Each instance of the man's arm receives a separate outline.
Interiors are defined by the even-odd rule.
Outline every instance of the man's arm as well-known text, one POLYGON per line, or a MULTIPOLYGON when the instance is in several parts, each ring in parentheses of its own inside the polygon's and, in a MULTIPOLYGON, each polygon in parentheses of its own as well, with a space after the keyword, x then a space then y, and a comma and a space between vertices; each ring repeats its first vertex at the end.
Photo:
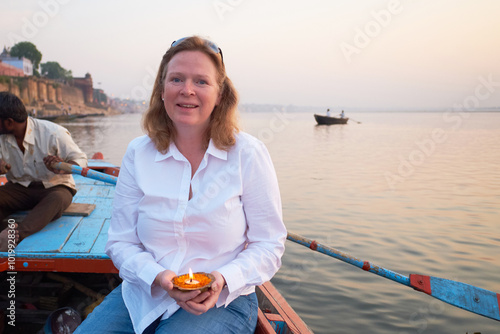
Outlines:
POLYGON ((52 168, 52 164, 60 162, 64 162, 82 167, 87 167, 87 157, 73 140, 69 132, 65 128, 60 128, 57 132, 53 134, 52 143, 53 151, 58 153, 54 155, 49 155, 44 157, 43 161, 47 169, 52 172, 56 174, 71 174, 68 172, 52 168))
MULTIPOLYGON (((43 161, 47 169, 52 172, 56 174, 69 174, 71 173, 62 170, 56 169, 55 169, 51 166, 55 163, 62 162, 66 162, 61 158, 56 156, 52 156, 48 155, 50 156, 44 157, 43 161)), ((75 165, 79 165, 76 162, 72 161, 66 161, 67 163, 75 165)))

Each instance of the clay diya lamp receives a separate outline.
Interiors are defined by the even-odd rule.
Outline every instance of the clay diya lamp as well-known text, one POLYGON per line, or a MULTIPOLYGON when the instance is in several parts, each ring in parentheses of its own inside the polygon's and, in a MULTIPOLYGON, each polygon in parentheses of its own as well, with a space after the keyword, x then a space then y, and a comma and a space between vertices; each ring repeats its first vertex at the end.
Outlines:
POLYGON ((200 272, 192 273, 191 267, 188 274, 178 275, 180 276, 175 276, 172 280, 173 286, 182 291, 188 291, 199 290, 203 292, 207 291, 215 280, 215 278, 212 274, 200 272))

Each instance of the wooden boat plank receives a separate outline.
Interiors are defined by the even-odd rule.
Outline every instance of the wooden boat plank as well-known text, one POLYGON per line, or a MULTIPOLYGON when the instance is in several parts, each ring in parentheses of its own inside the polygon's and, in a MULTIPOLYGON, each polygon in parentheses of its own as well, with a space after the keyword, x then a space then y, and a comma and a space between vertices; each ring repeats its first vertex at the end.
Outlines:
MULTIPOLYGON (((63 211, 62 216, 81 216, 85 217, 91 214, 95 209, 95 205, 92 203, 72 203, 67 209, 63 211)), ((8 218, 11 219, 11 218, 19 222, 23 221, 28 213, 28 211, 19 211, 9 216, 8 218)))
POLYGON ((69 207, 68 208, 64 210, 63 215, 72 216, 84 216, 84 217, 88 216, 93 212, 97 205, 93 204, 83 203, 71 203, 69 207))
POLYGON ((22 272, 37 271, 50 272, 52 271, 74 273, 118 273, 118 270, 114 266, 110 259, 90 258, 83 257, 79 258, 73 255, 71 258, 65 257, 58 257, 58 253, 53 253, 55 256, 47 256, 38 258, 34 257, 16 257, 13 269, 7 261, 2 262, 0 261, 0 271, 11 271, 22 272))
MULTIPOLYGON (((78 189, 78 191, 74 198, 74 200, 78 200, 82 198, 83 197, 109 197, 111 187, 107 187, 96 184, 79 184, 78 189)), ((99 181, 95 181, 101 183, 103 183, 99 181)))
POLYGON ((50 253, 55 252, 60 252, 68 240, 75 229, 82 219, 82 217, 70 216, 64 216, 50 223, 40 231, 24 239, 16 248, 16 254, 34 252, 32 253, 46 252, 50 253))
POLYGON ((258 320, 256 329, 254 333, 255 334, 261 334, 276 333, 276 331, 260 308, 258 310, 258 320))
POLYGON ((105 219, 101 218, 86 218, 88 219, 83 219, 73 232, 71 236, 64 246, 61 251, 63 253, 88 253, 90 252, 102 229, 105 219))
POLYGON ((289 334, 298 333, 290 329, 295 327, 294 326, 287 323, 285 319, 279 314, 268 313, 264 313, 265 319, 266 319, 268 323, 270 323, 276 333, 285 334, 289 334))
POLYGON ((95 184, 100 185, 104 185, 106 184, 102 182, 94 179, 84 177, 80 175, 74 174, 72 174, 78 189, 78 185, 93 185, 95 184))
POLYGON ((272 305, 275 310, 270 310, 274 313, 280 314, 287 328, 278 328, 277 333, 313 333, 286 301, 283 297, 270 282, 265 282, 267 283, 262 284, 259 288, 262 293, 264 298, 268 300, 272 305))
POLYGON ((92 248, 91 253, 96 254, 105 254, 105 246, 107 242, 108 236, 108 231, 110 224, 110 219, 105 219, 104 223, 101 229, 101 232, 97 238, 92 248))
POLYGON ((93 168, 91 169, 95 169, 97 170, 100 168, 108 167, 109 168, 117 168, 117 166, 111 163, 107 162, 103 160, 96 160, 90 159, 88 165, 93 168))
POLYGON ((88 198, 84 200, 87 201, 91 203, 96 205, 96 208, 89 217, 90 218, 100 218, 104 219, 111 218, 111 213, 112 201, 114 201, 110 198, 88 198))
POLYGON ((74 197, 73 201, 77 201, 81 198, 90 197, 93 195, 93 184, 86 184, 78 183, 77 188, 78 190, 75 196, 74 197))

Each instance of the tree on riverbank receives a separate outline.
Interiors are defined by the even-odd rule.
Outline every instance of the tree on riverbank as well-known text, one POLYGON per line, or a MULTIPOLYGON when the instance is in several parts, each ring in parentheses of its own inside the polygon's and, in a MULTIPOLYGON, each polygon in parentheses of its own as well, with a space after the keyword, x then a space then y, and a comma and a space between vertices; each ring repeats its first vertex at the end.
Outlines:
POLYGON ((41 75, 50 79, 68 79, 72 78, 72 72, 73 71, 64 69, 58 62, 52 62, 54 61, 43 63, 41 65, 41 75))
POLYGON ((34 73, 39 75, 38 68, 40 64, 42 58, 42 54, 36 47, 33 43, 25 41, 26 42, 20 42, 14 45, 10 50, 10 55, 13 57, 24 57, 30 60, 33 64, 34 73))

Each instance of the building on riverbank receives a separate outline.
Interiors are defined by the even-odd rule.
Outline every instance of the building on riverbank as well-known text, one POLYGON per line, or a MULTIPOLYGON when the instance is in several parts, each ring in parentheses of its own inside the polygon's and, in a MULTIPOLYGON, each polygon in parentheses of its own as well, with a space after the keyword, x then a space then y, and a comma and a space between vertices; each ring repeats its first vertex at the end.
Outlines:
POLYGON ((0 61, 4 64, 12 66, 20 70, 24 73, 24 76, 32 76, 33 74, 33 66, 32 61, 24 57, 12 57, 9 51, 4 45, 4 49, 0 55, 0 61))
POLYGON ((25 76, 24 71, 12 65, 5 63, 0 59, 0 76, 6 76, 23 77, 25 76))

